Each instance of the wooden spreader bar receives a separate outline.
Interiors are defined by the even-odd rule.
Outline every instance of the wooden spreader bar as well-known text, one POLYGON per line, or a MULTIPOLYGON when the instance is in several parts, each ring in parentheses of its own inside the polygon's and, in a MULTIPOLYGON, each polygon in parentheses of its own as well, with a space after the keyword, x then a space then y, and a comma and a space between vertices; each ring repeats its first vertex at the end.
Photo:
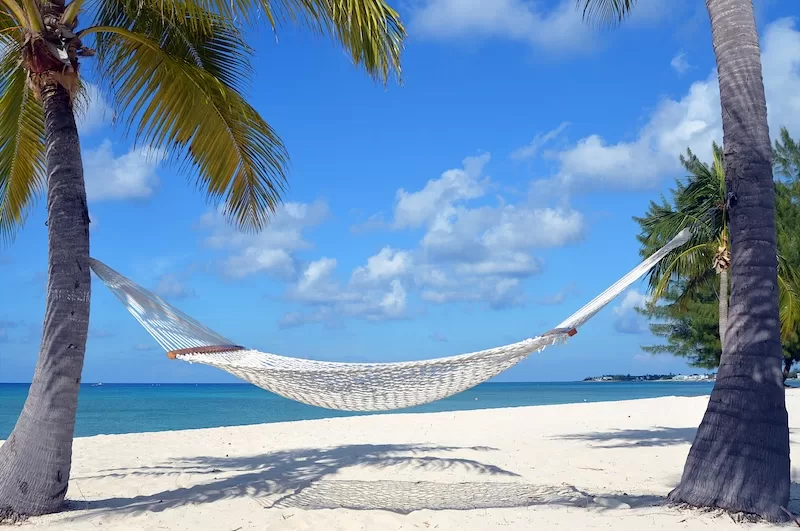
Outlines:
POLYGON ((245 347, 237 345, 213 345, 209 346, 194 347, 174 350, 170 351, 166 354, 169 359, 176 359, 178 355, 197 354, 219 353, 243 350, 246 350, 245 347))

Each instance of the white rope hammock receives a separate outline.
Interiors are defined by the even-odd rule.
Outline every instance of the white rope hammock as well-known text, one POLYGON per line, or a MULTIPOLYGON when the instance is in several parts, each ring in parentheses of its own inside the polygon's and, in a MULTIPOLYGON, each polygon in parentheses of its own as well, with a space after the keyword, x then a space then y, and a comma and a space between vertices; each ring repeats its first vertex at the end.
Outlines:
POLYGON ((387 363, 343 363, 294 358, 261 352, 236 345, 100 262, 92 258, 91 267, 95 273, 157 342, 167 351, 170 358, 210 365, 226 371, 255 385, 290 399, 325 408, 349 411, 375 411, 405 408, 430 402, 459 393, 489 379, 530 355, 577 333, 577 329, 642 276, 668 253, 687 242, 691 232, 685 230, 590 302, 547 333, 516 343, 477 352, 429 360, 387 363))

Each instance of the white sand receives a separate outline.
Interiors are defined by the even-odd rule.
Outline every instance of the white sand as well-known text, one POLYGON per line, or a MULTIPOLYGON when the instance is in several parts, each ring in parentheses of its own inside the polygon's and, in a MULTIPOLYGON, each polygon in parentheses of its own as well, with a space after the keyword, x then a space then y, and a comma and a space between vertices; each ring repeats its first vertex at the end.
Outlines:
MULTIPOLYGON (((22 528, 36 529, 173 530, 362 530, 429 529, 465 531, 555 529, 575 530, 608 529, 623 531, 645 529, 743 529, 725 514, 679 510, 658 505, 678 480, 696 427, 700 421, 708 398, 677 398, 426 414, 384 415, 226 428, 80 438, 75 441, 73 475, 68 495, 73 510, 28 521, 22 528)), ((787 399, 794 434, 800 420, 800 392, 789 391, 787 399)), ((792 452, 797 455, 800 443, 793 439, 792 452)), ((800 510, 799 500, 793 500, 791 509, 800 510)), ((745 524, 758 530, 769 526, 745 524)))

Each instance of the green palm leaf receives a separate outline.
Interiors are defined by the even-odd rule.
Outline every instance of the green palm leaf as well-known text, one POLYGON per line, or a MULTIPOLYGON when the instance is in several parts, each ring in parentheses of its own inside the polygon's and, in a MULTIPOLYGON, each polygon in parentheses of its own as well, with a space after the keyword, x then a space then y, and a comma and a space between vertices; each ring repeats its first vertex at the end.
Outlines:
POLYGON ((98 27, 91 31, 106 33, 102 56, 101 79, 109 87, 117 108, 124 113, 128 127, 135 126, 135 139, 153 149, 179 155, 183 162, 179 168, 197 173, 198 182, 212 200, 223 200, 226 216, 242 229, 260 229, 267 223, 269 214, 277 207, 285 179, 284 170, 287 160, 285 149, 274 131, 242 97, 239 93, 193 61, 172 53, 173 46, 162 46, 161 42, 122 28, 98 27))
POLYGON ((790 339, 796 335, 800 329, 800 272, 790 266, 788 262, 783 256, 778 255, 778 272, 779 300, 781 327, 781 335, 784 340, 790 339))
POLYGON ((27 85, 27 74, 19 62, 19 43, 14 39, 7 38, 0 42, 7 49, 0 59, 0 238, 9 242, 24 221, 37 193, 42 189, 44 182, 44 127, 42 107, 27 85))
MULTIPOLYGON (((401 71, 400 60, 405 32, 399 14, 383 0, 262 0, 262 4, 268 11, 278 15, 283 15, 291 21, 305 24, 313 31, 329 35, 340 42, 349 53, 355 64, 362 65, 371 76, 386 82, 393 71, 399 76, 401 71)), ((270 17, 274 20, 279 17, 270 17)))
MULTIPOLYGON (((247 44, 241 31, 220 15, 183 2, 173 1, 164 4, 158 0, 104 0, 99 3, 96 26, 111 26, 128 30, 157 42, 161 48, 173 55, 194 63, 225 84, 241 92, 245 89, 246 81, 252 76, 253 70, 250 60, 254 51, 247 44), (164 11, 165 5, 169 6, 169 11, 164 11)), ((97 50, 100 63, 104 61, 109 46, 113 48, 116 37, 112 34, 99 33, 97 37, 97 50)))
MULTIPOLYGON (((142 8, 154 11, 163 18, 177 24, 208 28, 211 22, 210 15, 226 21, 235 20, 251 25, 261 16, 276 30, 284 22, 306 27, 314 33, 329 36, 339 42, 348 52, 354 62, 364 67, 368 74, 386 83, 393 72, 399 76, 401 70, 400 59, 406 32, 398 13, 384 0, 180 0, 122 0, 124 4, 135 11, 142 8)), ((116 10, 117 3, 112 0, 99 0, 107 12, 116 10)), ((106 25, 101 19, 97 25, 106 25)))

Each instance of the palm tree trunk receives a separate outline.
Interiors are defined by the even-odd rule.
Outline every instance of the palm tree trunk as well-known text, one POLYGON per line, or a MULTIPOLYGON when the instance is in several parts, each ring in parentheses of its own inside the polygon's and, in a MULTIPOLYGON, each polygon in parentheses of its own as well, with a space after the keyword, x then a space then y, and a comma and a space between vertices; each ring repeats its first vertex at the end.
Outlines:
POLYGON ((710 17, 719 78, 724 136, 724 159, 732 255, 729 321, 717 378, 706 412, 688 456, 680 484, 669 496, 672 501, 697 506, 708 506, 757 514, 773 521, 781 521, 787 518, 780 508, 789 502, 790 474, 788 418, 782 381, 777 279, 776 239, 771 154, 758 37, 755 24, 752 0, 705 0, 710 17))
POLYGON ((719 274, 720 278, 719 301, 719 333, 721 342, 724 346, 725 334, 727 330, 728 320, 728 273, 727 269, 722 269, 719 274))
POLYGON ((45 123, 49 259, 46 304, 42 341, 33 380, 22 413, 10 437, 0 449, 0 515, 37 515, 59 510, 66 494, 70 472, 72 447, 77 402, 88 329, 90 290, 88 211, 78 135, 69 95, 65 89, 50 81, 42 89, 45 123))

